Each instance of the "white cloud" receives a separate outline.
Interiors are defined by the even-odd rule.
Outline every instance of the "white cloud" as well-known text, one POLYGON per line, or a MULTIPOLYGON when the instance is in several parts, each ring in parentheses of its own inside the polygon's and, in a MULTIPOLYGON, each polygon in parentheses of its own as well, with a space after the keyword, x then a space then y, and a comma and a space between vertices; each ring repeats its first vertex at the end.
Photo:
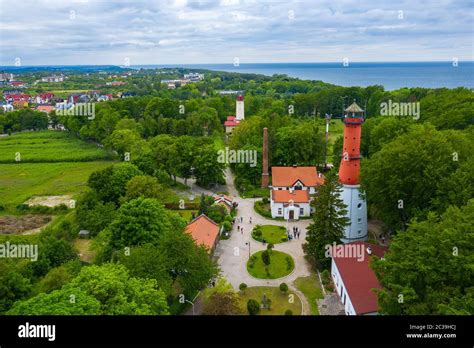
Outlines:
POLYGON ((102 64, 122 62, 125 55, 133 57, 132 64, 221 63, 232 63, 233 57, 238 56, 242 62, 291 61, 340 61, 341 57, 349 57, 351 61, 396 60, 440 60, 455 56, 461 60, 473 58, 473 11, 469 1, 430 1, 422 3, 404 0, 395 4, 390 0, 370 1, 330 0, 312 1, 258 0, 226 1, 203 0, 195 1, 159 1, 155 2, 126 0, 102 1, 64 1, 0 0, 0 65, 12 65, 15 57, 22 57, 23 64, 102 64), (75 19, 70 18, 70 10, 75 11, 75 19), (399 10, 403 10, 403 19, 398 18, 399 10), (289 19, 289 10, 295 15, 289 19))

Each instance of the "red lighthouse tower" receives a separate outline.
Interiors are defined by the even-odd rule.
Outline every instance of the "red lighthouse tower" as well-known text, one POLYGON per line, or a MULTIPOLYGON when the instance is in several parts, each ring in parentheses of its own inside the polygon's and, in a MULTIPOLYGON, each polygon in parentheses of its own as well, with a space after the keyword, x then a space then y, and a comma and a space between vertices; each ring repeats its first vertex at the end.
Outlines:
POLYGON ((346 226, 343 239, 343 242, 349 242, 361 240, 367 240, 367 207, 365 199, 360 194, 359 185, 360 163, 361 158, 360 154, 361 132, 361 127, 364 120, 364 111, 354 101, 345 111, 343 121, 345 125, 344 132, 344 140, 342 157, 339 172, 339 178, 343 186, 341 193, 341 197, 344 203, 347 207, 347 216, 350 220, 350 225, 346 226))
POLYGON ((348 185, 355 185, 359 184, 360 158, 361 126, 364 121, 363 115, 364 111, 354 102, 345 111, 344 119, 343 121, 345 125, 344 132, 344 138, 343 153, 339 171, 340 183, 348 185))

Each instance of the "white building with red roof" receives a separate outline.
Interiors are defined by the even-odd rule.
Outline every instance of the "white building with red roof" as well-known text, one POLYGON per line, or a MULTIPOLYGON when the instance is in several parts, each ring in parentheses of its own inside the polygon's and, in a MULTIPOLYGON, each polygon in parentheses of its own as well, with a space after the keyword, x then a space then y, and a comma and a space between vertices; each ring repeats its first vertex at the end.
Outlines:
POLYGON ((337 292, 344 307, 346 315, 375 315, 378 311, 378 304, 377 295, 373 290, 382 288, 374 272, 369 266, 370 260, 374 256, 382 258, 387 250, 387 248, 376 245, 366 242, 357 241, 352 243, 343 244, 332 247, 331 254, 332 258, 331 271, 332 278, 337 292))
POLYGON ((324 183, 324 177, 317 173, 316 167, 312 166, 293 166, 291 167, 272 167, 272 174, 271 197, 270 201, 272 218, 282 217, 286 220, 297 220, 301 217, 305 217, 310 216, 312 209, 310 205, 311 201, 311 196, 317 192, 317 187, 324 183))
POLYGON ((236 98, 236 116, 227 116, 227 120, 224 122, 225 130, 227 134, 231 134, 234 128, 238 126, 239 125, 241 121, 245 119, 244 104, 244 97, 243 95, 239 93, 236 98))

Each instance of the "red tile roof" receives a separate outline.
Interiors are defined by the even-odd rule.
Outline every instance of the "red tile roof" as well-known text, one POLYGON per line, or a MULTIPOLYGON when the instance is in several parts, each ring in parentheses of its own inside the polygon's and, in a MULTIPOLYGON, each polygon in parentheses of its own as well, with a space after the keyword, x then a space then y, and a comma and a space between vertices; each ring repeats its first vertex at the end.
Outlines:
POLYGON ((298 180, 302 182, 305 186, 313 186, 320 185, 324 183, 324 177, 318 177, 316 167, 300 167, 294 166, 292 167, 272 167, 272 185, 277 187, 281 186, 288 187, 294 185, 298 180))
POLYGON ((364 254, 363 260, 360 260, 356 254, 351 257, 333 257, 334 261, 336 265, 354 309, 358 315, 369 313, 377 312, 378 308, 377 295, 371 290, 382 288, 375 274, 368 264, 371 258, 366 249, 370 247, 372 251, 372 255, 382 257, 388 249, 387 248, 365 242, 358 241, 345 244, 346 245, 362 245, 364 254))
POLYGON ((307 190, 294 190, 291 194, 289 190, 272 190, 272 200, 277 203, 290 203, 288 202, 292 201, 295 203, 309 203, 310 199, 309 194, 307 190))
POLYGON ((219 234, 219 225, 217 224, 205 215, 202 214, 196 218, 189 223, 186 228, 186 232, 191 235, 198 245, 203 245, 211 250, 214 246, 219 234))
POLYGON ((227 116, 227 119, 224 124, 226 126, 237 126, 240 122, 236 120, 236 117, 234 116, 227 116))
POLYGON ((48 105, 38 105, 36 109, 39 111, 48 112, 48 113, 54 110, 55 109, 54 106, 48 105))

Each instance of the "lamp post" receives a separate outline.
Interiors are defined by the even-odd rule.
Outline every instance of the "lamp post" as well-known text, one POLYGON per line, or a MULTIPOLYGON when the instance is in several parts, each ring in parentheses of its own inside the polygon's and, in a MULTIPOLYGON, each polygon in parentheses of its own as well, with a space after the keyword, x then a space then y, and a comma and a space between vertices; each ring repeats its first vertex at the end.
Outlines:
POLYGON ((250 242, 251 241, 247 242, 244 244, 248 245, 249 253, 249 258, 250 260, 251 251, 250 242))

